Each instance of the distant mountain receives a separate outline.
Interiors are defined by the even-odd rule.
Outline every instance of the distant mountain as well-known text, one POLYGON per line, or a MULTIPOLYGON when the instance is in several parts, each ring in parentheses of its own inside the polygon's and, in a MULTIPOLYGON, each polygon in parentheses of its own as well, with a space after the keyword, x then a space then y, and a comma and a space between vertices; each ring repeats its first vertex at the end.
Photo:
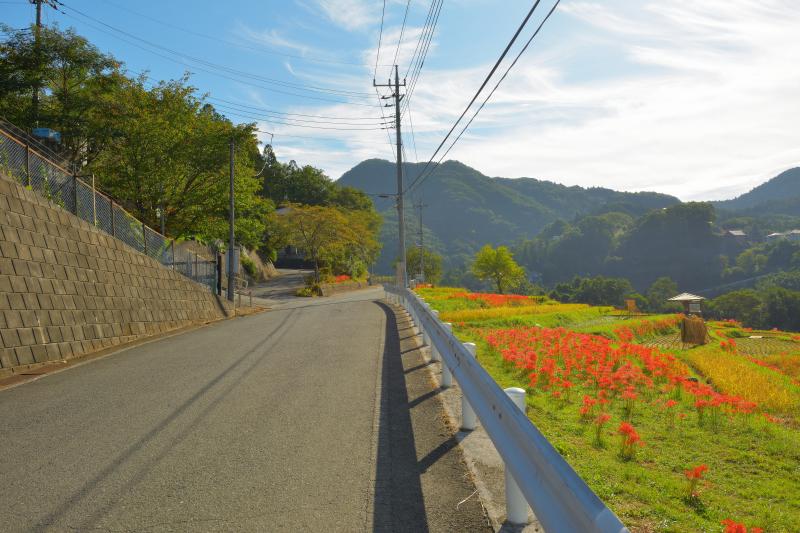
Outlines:
MULTIPOLYGON (((603 188, 572 187, 530 178, 491 178, 457 161, 447 161, 419 186, 413 189, 406 201, 407 245, 414 245, 418 240, 418 213, 411 204, 421 200, 426 206, 423 212, 424 239, 426 246, 431 246, 444 256, 446 268, 466 264, 480 247, 487 243, 510 245, 538 234, 544 226, 559 219, 569 221, 581 216, 616 211, 638 216, 652 210, 680 203, 677 198, 667 195, 647 192, 637 193, 619 192, 603 188)), ((338 181, 341 185, 352 186, 372 195, 377 208, 384 216, 384 227, 381 238, 384 246, 376 271, 389 273, 397 250, 397 230, 394 197, 382 198, 376 195, 396 193, 396 164, 384 160, 372 159, 363 162, 344 174, 338 181)), ((424 164, 404 164, 405 184, 411 183, 423 169, 424 164)))
POLYGON ((751 213, 761 210, 765 213, 795 215, 800 214, 800 167, 790 169, 734 199, 725 201, 712 202, 716 208, 728 211, 741 211, 751 213))

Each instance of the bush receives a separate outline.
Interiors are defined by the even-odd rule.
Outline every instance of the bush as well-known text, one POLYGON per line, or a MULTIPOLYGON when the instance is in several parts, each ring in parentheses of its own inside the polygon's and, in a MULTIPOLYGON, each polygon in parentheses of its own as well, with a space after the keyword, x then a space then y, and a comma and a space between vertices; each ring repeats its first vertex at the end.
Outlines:
POLYGON ((243 268, 246 274, 251 278, 257 278, 259 273, 258 274, 258 269, 254 261, 244 254, 241 254, 240 259, 243 268))
POLYGON ((296 296, 303 297, 307 297, 322 296, 322 292, 321 287, 317 284, 312 284, 312 285, 301 288, 296 291, 296 296))

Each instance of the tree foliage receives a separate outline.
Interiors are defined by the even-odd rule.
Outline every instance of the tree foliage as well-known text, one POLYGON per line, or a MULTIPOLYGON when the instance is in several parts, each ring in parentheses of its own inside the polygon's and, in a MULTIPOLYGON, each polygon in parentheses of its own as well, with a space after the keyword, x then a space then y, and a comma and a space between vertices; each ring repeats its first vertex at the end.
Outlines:
POLYGON ((406 254, 406 266, 409 277, 417 278, 420 271, 424 274, 424 283, 438 284, 442 276, 442 256, 435 252, 426 248, 421 249, 415 246, 407 249, 406 254))
POLYGON ((525 270, 517 264, 510 251, 505 245, 494 248, 487 244, 477 252, 471 268, 474 275, 479 279, 492 281, 497 291, 501 294, 520 285, 525 279, 525 270))
POLYGON ((321 267, 326 266, 334 273, 345 273, 358 278, 374 260, 379 250, 379 245, 376 238, 380 221, 374 212, 359 210, 346 210, 333 206, 309 205, 294 204, 288 206, 275 216, 276 221, 275 228, 282 241, 298 248, 314 263, 317 283, 321 280, 321 267))

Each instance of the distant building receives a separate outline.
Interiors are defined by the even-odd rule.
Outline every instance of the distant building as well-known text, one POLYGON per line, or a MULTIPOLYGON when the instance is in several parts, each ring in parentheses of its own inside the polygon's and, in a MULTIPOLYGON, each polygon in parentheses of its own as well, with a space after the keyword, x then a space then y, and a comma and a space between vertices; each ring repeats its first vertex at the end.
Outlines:
POLYGON ((688 293, 682 293, 669 299, 669 301, 682 303, 686 315, 701 315, 701 302, 706 299, 704 297, 688 293))
POLYGON ((785 232, 778 232, 767 235, 766 239, 772 241, 779 239, 785 239, 793 241, 800 241, 800 229, 795 229, 785 232))
POLYGON ((742 230, 735 229, 733 230, 727 230, 724 235, 725 238, 736 243, 741 245, 745 245, 748 241, 748 237, 746 233, 742 230))

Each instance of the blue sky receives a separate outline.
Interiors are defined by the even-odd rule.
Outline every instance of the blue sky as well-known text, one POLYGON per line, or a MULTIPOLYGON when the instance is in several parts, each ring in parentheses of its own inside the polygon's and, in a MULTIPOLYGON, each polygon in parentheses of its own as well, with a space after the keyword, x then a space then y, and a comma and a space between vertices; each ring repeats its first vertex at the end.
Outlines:
MULTIPOLYGON (((800 4, 795 0, 709 0, 679 4, 653 0, 563 0, 543 31, 450 155, 491 176, 540 178, 573 185, 609 187, 624 190, 656 190, 688 199, 720 199, 734 196, 800 162, 800 4)), ((375 129, 381 120, 372 83, 383 0, 295 0, 260 2, 196 0, 192 2, 65 0, 64 14, 45 8, 44 22, 70 26, 122 61, 132 73, 147 71, 154 80, 176 78, 188 70, 200 92, 250 108, 210 100, 234 121, 246 123, 258 118, 259 128, 275 133, 274 146, 280 158, 321 167, 334 179, 366 157, 393 158, 386 131, 375 129), (339 130, 323 130, 284 124, 259 109, 339 118, 325 119, 306 118, 305 127, 326 120, 342 123, 339 130), (308 86, 334 90, 324 92, 303 90, 308 86)), ((478 86, 532 4, 522 0, 445 0, 434 39, 412 100, 411 111, 415 136, 404 135, 408 159, 426 161, 478 86)), ((385 81, 396 51, 407 1, 387 0, 378 78, 385 81)), ((403 40, 398 53, 401 74, 406 71, 430 6, 430 0, 411 0, 403 40)), ((34 8, 21 0, 0 2, 1 21, 19 28, 31 22, 34 8)), ((534 27, 556 0, 543 0, 530 27, 534 27)))

